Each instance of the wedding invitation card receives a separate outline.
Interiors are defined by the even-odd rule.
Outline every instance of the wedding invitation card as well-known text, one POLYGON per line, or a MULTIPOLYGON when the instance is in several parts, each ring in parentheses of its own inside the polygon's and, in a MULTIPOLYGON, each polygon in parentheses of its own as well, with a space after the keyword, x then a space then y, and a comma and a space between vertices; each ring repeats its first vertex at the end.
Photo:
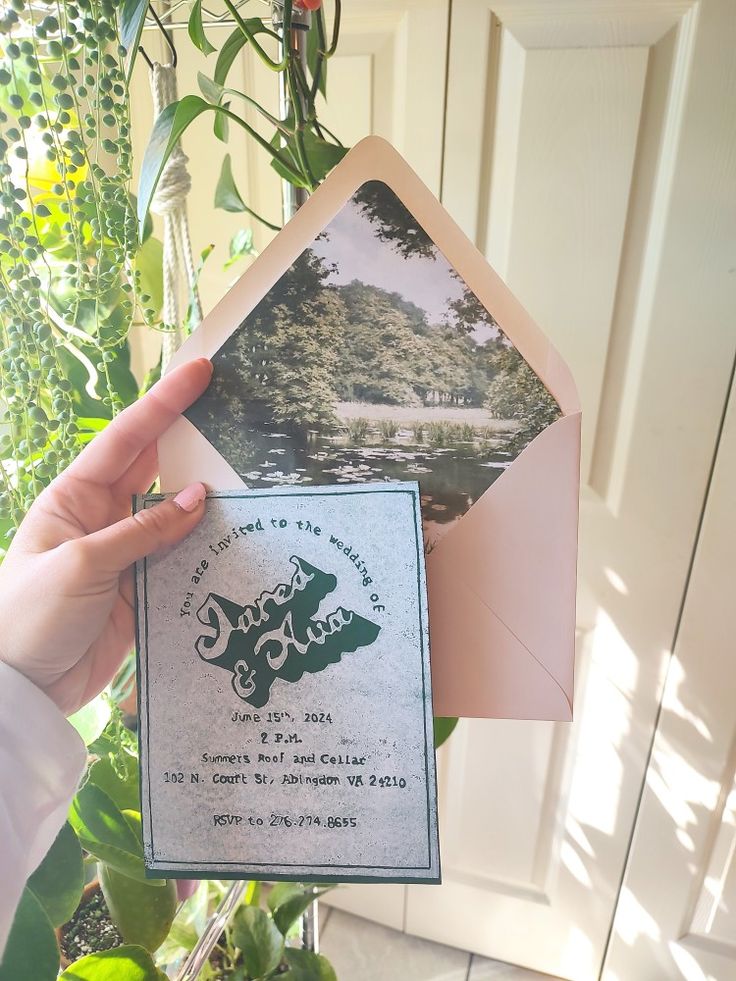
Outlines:
MULTIPOLYGON (((189 876, 334 881, 440 882, 427 603, 419 489, 415 482, 389 483, 242 490, 209 494, 203 520, 184 543, 139 562, 137 577, 142 810, 146 868, 151 877, 189 876)), ((155 505, 162 495, 136 498, 136 511, 155 505)))

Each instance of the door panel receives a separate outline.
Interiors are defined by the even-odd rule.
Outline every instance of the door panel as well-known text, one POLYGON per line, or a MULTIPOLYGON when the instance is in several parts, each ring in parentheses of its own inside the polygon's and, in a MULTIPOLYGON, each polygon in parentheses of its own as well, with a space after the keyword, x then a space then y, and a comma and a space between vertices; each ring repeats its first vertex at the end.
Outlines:
POLYGON ((604 974, 605 981, 626 981, 630 978, 686 978, 695 981, 725 981, 736 976, 736 770, 736 673, 734 669, 734 641, 736 622, 733 595, 736 530, 733 507, 736 478, 736 393, 733 389, 723 430, 674 654, 669 666, 661 713, 653 745, 632 848, 614 924, 613 936, 604 974))
POLYGON ((722 262, 732 230, 725 184, 736 153, 723 86, 732 78, 729 3, 711 0, 700 3, 504 2, 454 0, 451 29, 443 202, 483 250, 568 361, 580 385, 584 417, 576 713, 574 725, 465 720, 439 757, 444 886, 434 890, 408 887, 406 930, 567 978, 598 977, 618 892, 722 414, 736 339, 727 311, 735 302, 722 262))
POLYGON ((732 392, 677 640, 667 678, 661 714, 653 746, 631 854, 614 925, 614 932, 604 977, 609 981, 668 977, 720 981, 736 977, 736 751, 736 674, 733 661, 736 624, 733 593, 736 534, 733 505, 736 482, 736 391, 732 392))

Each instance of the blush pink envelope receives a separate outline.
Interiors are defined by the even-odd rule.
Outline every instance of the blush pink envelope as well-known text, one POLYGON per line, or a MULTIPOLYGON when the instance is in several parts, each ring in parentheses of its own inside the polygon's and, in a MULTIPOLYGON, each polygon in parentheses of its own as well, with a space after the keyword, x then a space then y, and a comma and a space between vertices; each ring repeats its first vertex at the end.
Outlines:
MULTIPOLYGON (((212 357, 264 295, 366 181, 382 180, 394 191, 556 399, 562 416, 537 436, 457 523, 444 535, 427 557, 434 715, 567 721, 572 720, 579 473, 581 414, 575 382, 559 354, 482 256, 398 153, 386 141, 369 136, 350 152, 176 353, 169 367, 197 357, 212 357)), ((173 491, 200 479, 213 489, 235 489, 245 484, 225 459, 187 419, 182 416, 158 442, 162 491, 173 491)))

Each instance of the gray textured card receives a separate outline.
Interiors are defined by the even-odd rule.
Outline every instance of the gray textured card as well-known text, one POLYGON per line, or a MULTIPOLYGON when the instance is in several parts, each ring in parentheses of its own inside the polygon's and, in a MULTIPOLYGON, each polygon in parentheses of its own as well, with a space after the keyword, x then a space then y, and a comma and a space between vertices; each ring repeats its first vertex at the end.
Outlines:
MULTIPOLYGON (((208 496, 205 518, 183 544, 138 564, 137 586, 142 804, 146 867, 151 876, 199 876, 330 881, 438 882, 440 878, 426 592, 418 484, 401 483, 220 492, 208 496)), ((136 498, 136 510, 154 505, 161 495, 136 498)))

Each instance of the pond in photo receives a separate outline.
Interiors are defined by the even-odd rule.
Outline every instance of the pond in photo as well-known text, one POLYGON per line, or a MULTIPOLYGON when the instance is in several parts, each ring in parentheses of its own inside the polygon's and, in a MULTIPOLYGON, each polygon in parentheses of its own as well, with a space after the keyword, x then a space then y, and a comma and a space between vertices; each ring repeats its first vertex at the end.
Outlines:
POLYGON ((436 418, 437 410, 416 411, 414 419, 394 419, 391 412, 378 413, 375 406, 357 404, 338 404, 340 423, 331 434, 313 430, 303 435, 287 433, 271 427, 250 428, 233 418, 229 436, 219 446, 228 458, 240 459, 239 474, 249 487, 419 480, 425 541, 430 548, 450 525, 464 514, 514 459, 516 423, 500 423, 481 411, 470 413, 456 412, 453 418, 436 418))

